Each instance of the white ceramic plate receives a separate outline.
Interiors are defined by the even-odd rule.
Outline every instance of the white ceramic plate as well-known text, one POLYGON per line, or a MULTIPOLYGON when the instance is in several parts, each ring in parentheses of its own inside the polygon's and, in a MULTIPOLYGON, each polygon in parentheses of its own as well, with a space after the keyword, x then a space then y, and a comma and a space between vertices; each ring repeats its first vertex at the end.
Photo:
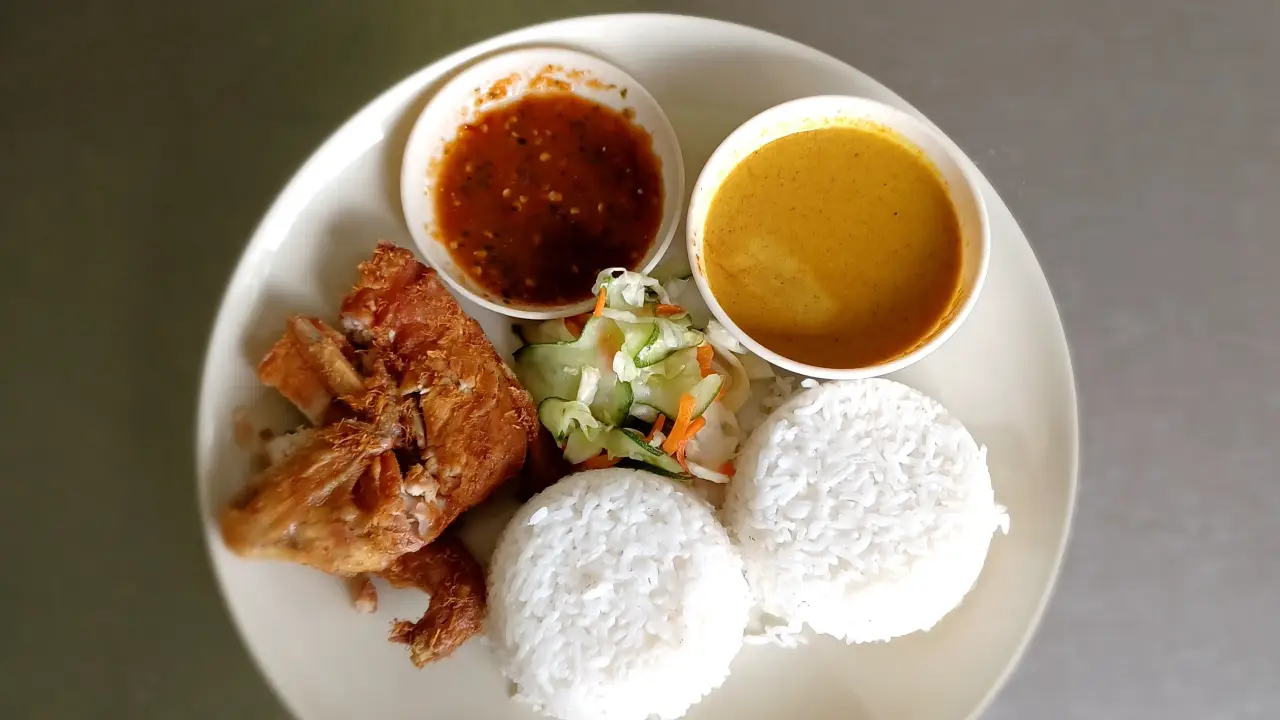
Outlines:
MULTIPOLYGON (((411 126, 430 96, 460 68, 495 51, 521 45, 561 45, 596 54, 625 69, 661 102, 678 134, 687 168, 695 172, 731 130, 766 108, 797 97, 825 94, 861 95, 916 112, 885 87, 832 57, 769 33, 721 22, 677 16, 635 15, 576 19, 525 29, 464 49, 424 69, 379 96, 334 134, 295 175, 259 226, 233 275, 210 340, 198 411, 197 444, 198 497, 212 560, 234 619, 258 664, 284 702, 299 718, 533 718, 531 712, 507 699, 507 688, 482 641, 471 641, 452 658, 417 671, 402 648, 384 639, 392 617, 416 617, 426 605, 414 591, 387 593, 377 615, 353 613, 341 582, 300 566, 238 559, 224 548, 216 530, 216 510, 247 480, 248 460, 236 444, 233 425, 239 407, 252 406, 263 422, 283 422, 286 406, 257 385, 252 367, 281 332, 288 313, 336 314, 338 300, 354 281, 354 269, 381 237, 412 247, 399 204, 400 159, 411 126)), ((998 499, 1010 509, 1012 533, 995 538, 986 568, 966 602, 932 631, 873 646, 848 646, 826 639, 795 650, 748 646, 736 659, 731 678, 688 716, 692 718, 965 718, 980 712, 1012 667, 1040 617, 1059 566, 1073 506, 1077 461, 1077 421, 1074 388, 1065 338, 1048 286, 1026 239, 989 183, 979 181, 990 213, 992 248, 986 286, 968 321, 940 350, 895 377, 941 399, 987 447, 998 499)), ((514 344, 507 319, 463 301, 505 352, 514 344)), ((483 539, 500 517, 472 523, 472 535, 483 539)))

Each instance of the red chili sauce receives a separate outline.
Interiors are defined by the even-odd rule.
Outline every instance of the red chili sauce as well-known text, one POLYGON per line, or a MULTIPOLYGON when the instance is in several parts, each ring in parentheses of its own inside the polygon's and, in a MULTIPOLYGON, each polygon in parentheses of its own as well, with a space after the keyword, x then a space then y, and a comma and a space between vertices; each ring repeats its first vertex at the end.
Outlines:
POLYGON ((440 236, 456 262, 478 286, 501 296, 504 302, 523 305, 555 305, 588 299, 598 271, 608 267, 637 268, 653 241, 661 221, 663 201, 660 160, 653 151, 651 135, 628 120, 630 116, 571 93, 533 94, 485 113, 463 127, 445 150, 436 185, 436 215, 440 236))

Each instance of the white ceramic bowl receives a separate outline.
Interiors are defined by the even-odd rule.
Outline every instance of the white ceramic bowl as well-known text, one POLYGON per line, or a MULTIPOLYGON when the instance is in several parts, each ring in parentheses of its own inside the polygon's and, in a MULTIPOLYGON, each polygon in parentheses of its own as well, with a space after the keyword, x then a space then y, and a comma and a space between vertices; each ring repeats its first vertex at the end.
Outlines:
POLYGON ((692 194, 686 228, 689 259, 697 285, 715 316, 752 351, 773 363, 803 375, 832 379, 852 379, 880 376, 906 367, 925 357, 942 345, 966 319, 982 288, 988 265, 990 238, 986 206, 978 189, 975 172, 959 148, 932 125, 903 111, 866 98, 842 96, 814 96, 783 103, 758 114, 731 133, 712 154, 699 175, 692 194), (883 363, 856 368, 825 368, 793 360, 764 347, 742 330, 725 311, 711 291, 703 259, 704 229, 707 213, 717 191, 730 172, 754 151, 775 140, 794 133, 826 127, 869 123, 886 127, 917 146, 941 173, 957 212, 963 247, 963 261, 960 287, 952 306, 930 335, 906 353, 883 363))
POLYGON ((679 144, 671 124, 654 98, 632 77, 619 68, 592 55, 555 47, 532 47, 503 52, 475 63, 452 78, 432 97, 416 121, 406 146, 401 171, 401 202, 408 229, 420 253, 457 291, 490 310, 510 316, 532 319, 560 317, 590 310, 593 300, 558 306, 525 306, 506 302, 473 282, 456 264, 439 236, 435 215, 435 170, 447 145, 456 137, 459 127, 479 115, 531 93, 565 90, 614 109, 634 111, 632 122, 650 134, 655 154, 660 159, 664 203, 660 225, 638 269, 647 273, 657 264, 668 247, 678 225, 684 194, 684 169, 679 144))

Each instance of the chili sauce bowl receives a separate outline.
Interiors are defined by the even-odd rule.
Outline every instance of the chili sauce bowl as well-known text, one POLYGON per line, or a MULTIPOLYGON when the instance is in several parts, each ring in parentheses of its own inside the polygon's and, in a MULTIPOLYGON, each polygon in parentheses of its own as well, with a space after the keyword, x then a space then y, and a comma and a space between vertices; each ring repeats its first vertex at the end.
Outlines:
MULTIPOLYGON (((594 301, 590 298, 552 305, 521 302, 482 286, 459 266, 442 231, 436 205, 436 194, 445 153, 466 123, 532 94, 568 92, 623 114, 633 126, 646 132, 652 140, 652 150, 660 164, 662 205, 657 228, 633 269, 648 273, 659 263, 671 242, 681 218, 684 195, 684 167, 678 139, 665 113, 650 93, 625 71, 599 58, 572 50, 550 47, 529 47, 503 52, 475 63, 444 84, 429 100, 413 126, 403 156, 400 185, 403 214, 417 250, 456 292, 497 313, 525 319, 549 319, 589 311, 594 301)), ((573 256, 554 259, 573 267, 573 256)))

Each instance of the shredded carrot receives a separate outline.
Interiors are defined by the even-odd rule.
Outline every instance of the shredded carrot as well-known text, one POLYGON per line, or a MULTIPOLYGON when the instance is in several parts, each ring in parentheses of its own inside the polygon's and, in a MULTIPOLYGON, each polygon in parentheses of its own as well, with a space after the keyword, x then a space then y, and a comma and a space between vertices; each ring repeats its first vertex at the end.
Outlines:
POLYGON ((695 402, 694 397, 689 393, 685 393, 680 397, 678 414, 670 434, 664 442, 663 451, 672 456, 679 445, 680 438, 687 433, 691 423, 695 402))
POLYGON ((617 465, 621 459, 612 457, 606 451, 602 451, 599 455, 594 456, 581 463, 582 467, 591 470, 608 468, 617 465))
POLYGON ((651 429, 646 437, 646 442, 652 443, 653 440, 659 432, 662 432, 666 419, 664 414, 659 413, 651 429))
POLYGON ((706 424, 705 417, 700 416, 692 421, 686 434, 682 441, 686 443, 694 437, 706 424))
POLYGON ((566 317, 563 321, 568 331, 576 338, 580 336, 587 321, 592 315, 588 313, 582 313, 582 314, 566 317))
POLYGON ((686 456, 687 444, 706 424, 705 418, 700 417, 691 422, 687 432, 680 440, 677 448, 674 454, 675 458, 686 472, 689 472, 686 456))
POLYGON ((655 313, 660 317, 672 317, 682 315, 686 313, 685 309, 678 305, 670 304, 663 304, 659 303, 656 307, 655 313))
POLYGON ((597 297, 594 309, 592 313, 593 316, 598 317, 602 315, 605 308, 607 296, 607 288, 602 287, 597 297))
POLYGON ((732 477, 736 473, 736 468, 733 460, 731 459, 722 464, 718 470, 721 474, 732 477))
POLYGON ((696 357, 698 362, 702 378, 712 374, 712 364, 714 356, 714 349, 708 342, 698 346, 696 350, 696 357))

